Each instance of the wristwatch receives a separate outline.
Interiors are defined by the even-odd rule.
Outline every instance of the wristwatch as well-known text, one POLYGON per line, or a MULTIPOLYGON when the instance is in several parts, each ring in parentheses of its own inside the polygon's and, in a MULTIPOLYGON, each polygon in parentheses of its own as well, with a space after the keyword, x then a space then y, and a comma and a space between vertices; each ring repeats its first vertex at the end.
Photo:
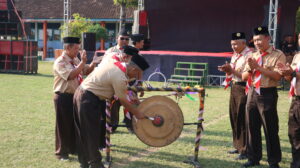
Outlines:
POLYGON ((291 74, 292 77, 296 77, 296 71, 293 71, 291 74))

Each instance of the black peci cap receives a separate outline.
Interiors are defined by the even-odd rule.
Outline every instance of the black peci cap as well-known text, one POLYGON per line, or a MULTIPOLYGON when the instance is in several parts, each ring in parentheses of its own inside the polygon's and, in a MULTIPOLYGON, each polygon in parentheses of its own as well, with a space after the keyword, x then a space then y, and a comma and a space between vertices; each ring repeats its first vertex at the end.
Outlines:
POLYGON ((232 40, 246 39, 246 36, 244 32, 234 32, 236 33, 232 33, 232 40))
POLYGON ((138 55, 138 51, 139 52, 137 48, 130 46, 126 46, 122 47, 124 48, 124 53, 128 55, 134 56, 138 55))
POLYGON ((144 35, 142 34, 134 34, 131 36, 131 40, 134 42, 139 42, 143 40, 144 40, 144 35))
POLYGON ((80 44, 80 38, 76 37, 64 37, 63 40, 64 43, 73 44, 80 44))
POLYGON ((253 31, 254 35, 269 35, 269 32, 267 27, 262 26, 255 28, 253 31))
POLYGON ((140 55, 136 55, 132 57, 131 61, 137 65, 140 69, 144 71, 150 67, 148 63, 145 58, 140 55))
POLYGON ((126 30, 125 29, 121 29, 119 33, 119 36, 130 36, 126 30))

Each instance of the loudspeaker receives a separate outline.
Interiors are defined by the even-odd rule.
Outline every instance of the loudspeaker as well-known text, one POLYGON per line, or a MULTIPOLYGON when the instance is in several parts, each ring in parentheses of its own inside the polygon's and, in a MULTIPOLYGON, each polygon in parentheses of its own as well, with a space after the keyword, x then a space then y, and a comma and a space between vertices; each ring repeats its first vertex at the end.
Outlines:
POLYGON ((17 36, 18 34, 18 28, 19 24, 18 23, 14 23, 12 22, 10 23, 6 23, 6 27, 7 25, 6 30, 6 35, 8 35, 17 36))
MULTIPOLYGON (((12 22, 20 22, 20 21, 16 13, 14 12, 16 11, 9 11, 9 21, 12 22)), ((22 12, 21 11, 17 11, 20 17, 22 18, 22 12)))
POLYGON ((6 35, 6 23, 1 23, 0 21, 0 35, 6 35))
POLYGON ((89 51, 95 51, 96 49, 96 33, 91 33, 85 32, 87 33, 82 33, 82 46, 84 50, 89 51))
POLYGON ((0 11, 0 22, 8 22, 9 21, 9 17, 7 9, 6 11, 0 11))

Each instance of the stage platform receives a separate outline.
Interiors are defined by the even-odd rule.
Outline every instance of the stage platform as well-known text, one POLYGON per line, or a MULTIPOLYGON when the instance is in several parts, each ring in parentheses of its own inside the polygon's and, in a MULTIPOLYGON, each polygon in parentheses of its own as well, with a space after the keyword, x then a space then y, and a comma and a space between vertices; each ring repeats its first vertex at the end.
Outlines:
MULTIPOLYGON (((209 52, 194 52, 174 51, 140 51, 140 54, 144 56, 144 57, 149 63, 150 64, 150 68, 145 71, 144 74, 144 80, 147 80, 149 76, 150 75, 154 72, 158 70, 165 75, 168 80, 173 73, 174 75, 174 69, 176 65, 176 62, 191 62, 208 63, 208 75, 217 75, 224 76, 224 73, 220 72, 217 70, 217 66, 224 64, 227 60, 229 63, 232 52, 213 53, 209 52)), ((163 81, 163 78, 161 76, 157 75, 157 76, 150 77, 152 81, 163 81)), ((102 51, 96 51, 98 56, 99 56, 103 55, 105 51, 101 50, 102 51)))

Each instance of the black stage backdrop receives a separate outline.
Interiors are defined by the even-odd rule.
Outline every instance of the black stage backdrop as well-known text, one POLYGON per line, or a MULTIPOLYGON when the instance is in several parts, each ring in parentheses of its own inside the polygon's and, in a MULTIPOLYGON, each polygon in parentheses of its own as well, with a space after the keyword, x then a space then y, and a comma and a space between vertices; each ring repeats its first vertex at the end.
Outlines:
MULTIPOLYGON (((268 21, 269 0, 145 0, 145 9, 148 13, 148 20, 150 32, 151 44, 151 50, 164 50, 187 51, 218 52, 231 51, 229 42, 232 32, 241 31, 246 32, 248 40, 252 34, 252 29, 260 25, 267 25, 268 21)), ((279 24, 279 40, 283 39, 283 36, 294 33, 295 29, 296 12, 299 5, 299 0, 280 0, 279 9, 280 13, 279 24)))

